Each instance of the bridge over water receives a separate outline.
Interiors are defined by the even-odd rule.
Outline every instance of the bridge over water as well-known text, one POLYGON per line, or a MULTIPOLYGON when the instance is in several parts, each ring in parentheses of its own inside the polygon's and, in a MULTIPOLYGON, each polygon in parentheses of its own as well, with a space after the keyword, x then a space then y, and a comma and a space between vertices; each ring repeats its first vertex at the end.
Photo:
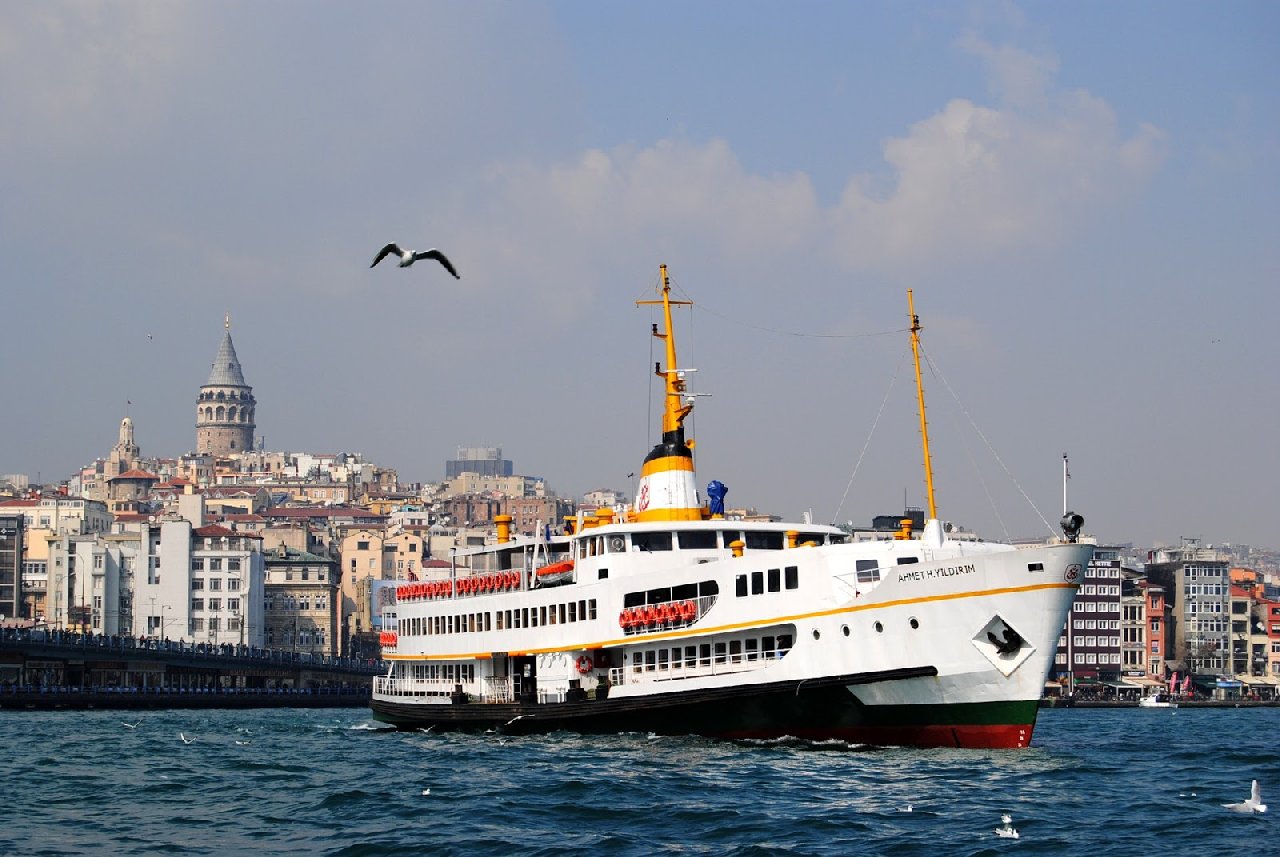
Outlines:
POLYGON ((386 670, 379 660, 335 657, 234 645, 214 645, 53 631, 0 628, 0 708, 99 707, 138 708, 171 707, 238 707, 344 705, 367 705, 373 676, 386 670))

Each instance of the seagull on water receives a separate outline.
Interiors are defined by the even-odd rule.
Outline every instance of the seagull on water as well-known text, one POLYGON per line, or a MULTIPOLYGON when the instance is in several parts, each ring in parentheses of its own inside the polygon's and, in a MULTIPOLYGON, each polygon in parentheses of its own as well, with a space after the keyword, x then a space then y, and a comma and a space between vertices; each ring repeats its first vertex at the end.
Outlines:
POLYGON ((193 743, 193 739, 190 739, 185 736, 185 734, 180 732, 179 737, 184 744, 188 745, 193 743))
POLYGON ((999 838, 1019 839, 1020 835, 1018 831, 1012 827, 1012 820, 1010 815, 1005 814, 1001 816, 1002 827, 995 828, 994 832, 999 838))
POLYGON ((370 267, 376 266, 381 260, 389 255, 394 254, 400 257, 399 267, 409 267, 416 261, 424 259, 432 259, 438 261, 456 280, 461 278, 452 264, 442 252, 434 248, 419 252, 403 249, 397 244, 393 242, 384 246, 378 253, 370 267))
POLYGON ((431 792, 430 788, 429 788, 422 790, 422 796, 429 796, 431 792))
POLYGON ((136 729, 141 722, 141 718, 139 721, 133 723, 123 722, 121 724, 123 727, 131 730, 136 729))
POLYGON ((1237 803, 1223 804, 1224 808, 1236 812, 1250 814, 1259 814, 1267 812, 1267 805, 1261 802, 1260 789, 1258 781, 1256 779, 1252 781, 1251 794, 1249 798, 1241 802, 1237 803))

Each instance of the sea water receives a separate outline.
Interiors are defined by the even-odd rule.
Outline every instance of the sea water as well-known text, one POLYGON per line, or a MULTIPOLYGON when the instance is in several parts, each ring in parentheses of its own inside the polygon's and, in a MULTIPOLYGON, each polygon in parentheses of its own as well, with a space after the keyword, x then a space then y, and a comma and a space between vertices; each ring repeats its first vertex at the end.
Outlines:
POLYGON ((490 854, 927 855, 1280 854, 1280 709, 1043 710, 1030 748, 1024 750, 880 749, 796 742, 746 743, 632 734, 602 737, 561 734, 534 737, 396 732, 378 725, 361 709, 218 711, 0 713, 0 771, 5 795, 0 854, 67 855, 302 854, 331 855, 490 854), (1219 805, 1245 798, 1255 777, 1276 810, 1260 817, 1230 813, 1219 805), (1019 840, 995 837, 1002 813, 1011 814, 1019 840))

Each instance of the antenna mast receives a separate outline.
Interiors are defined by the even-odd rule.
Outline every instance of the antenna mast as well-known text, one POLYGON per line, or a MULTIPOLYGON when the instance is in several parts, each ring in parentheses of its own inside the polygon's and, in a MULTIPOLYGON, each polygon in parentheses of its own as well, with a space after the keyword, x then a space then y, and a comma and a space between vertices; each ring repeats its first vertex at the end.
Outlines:
POLYGON ((910 330, 918 398, 921 438, 922 436, 923 457, 929 518, 936 520, 937 516, 930 456, 925 405, 920 363, 919 331, 922 329, 914 309, 912 289, 908 289, 908 300, 911 325, 910 330))

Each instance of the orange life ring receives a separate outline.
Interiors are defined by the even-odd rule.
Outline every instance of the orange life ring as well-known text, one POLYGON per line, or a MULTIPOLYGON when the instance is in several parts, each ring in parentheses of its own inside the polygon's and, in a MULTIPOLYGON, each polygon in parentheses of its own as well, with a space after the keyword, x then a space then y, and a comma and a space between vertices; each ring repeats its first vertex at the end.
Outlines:
POLYGON ((591 658, 587 655, 583 655, 578 658, 576 663, 577 669, 580 674, 588 674, 594 670, 594 664, 591 658))

